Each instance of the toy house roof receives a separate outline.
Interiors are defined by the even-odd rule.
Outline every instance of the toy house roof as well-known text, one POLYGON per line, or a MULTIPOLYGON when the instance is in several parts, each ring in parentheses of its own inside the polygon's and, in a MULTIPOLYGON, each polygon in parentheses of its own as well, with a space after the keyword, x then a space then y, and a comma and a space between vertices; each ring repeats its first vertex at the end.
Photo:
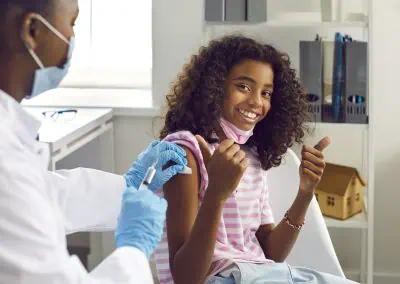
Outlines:
POLYGON ((329 163, 327 163, 325 170, 319 185, 318 184, 317 190, 322 191, 328 193, 335 194, 340 196, 344 196, 353 177, 355 176, 361 183, 364 187, 366 184, 362 178, 356 168, 340 165, 329 163))

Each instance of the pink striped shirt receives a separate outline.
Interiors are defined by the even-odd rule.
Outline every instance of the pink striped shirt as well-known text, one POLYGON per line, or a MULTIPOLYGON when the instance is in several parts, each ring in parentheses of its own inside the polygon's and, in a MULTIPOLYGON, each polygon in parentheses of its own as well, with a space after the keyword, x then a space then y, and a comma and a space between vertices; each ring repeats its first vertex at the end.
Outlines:
MULTIPOLYGON (((252 151, 243 149, 246 153, 249 160, 249 165, 240 182, 237 189, 227 201, 226 201, 220 223, 213 259, 212 269, 210 276, 214 275, 221 271, 228 266, 235 262, 266 263, 274 262, 266 258, 260 245, 256 237, 256 232, 261 225, 274 223, 273 217, 268 198, 268 191, 266 179, 266 173, 262 168, 256 154, 252 151)), ((208 176, 201 152, 198 144, 193 134, 186 131, 181 131, 170 135, 164 139, 167 141, 174 142, 178 144, 189 148, 197 160, 200 170, 201 177, 200 182, 199 195, 200 207, 208 185, 208 176)), ((156 263, 159 279, 161 284, 169 284, 174 283, 170 270, 169 263, 168 241, 165 229, 160 246, 156 249, 155 256, 156 263)), ((217 144, 209 145, 211 152, 215 151, 217 144)))

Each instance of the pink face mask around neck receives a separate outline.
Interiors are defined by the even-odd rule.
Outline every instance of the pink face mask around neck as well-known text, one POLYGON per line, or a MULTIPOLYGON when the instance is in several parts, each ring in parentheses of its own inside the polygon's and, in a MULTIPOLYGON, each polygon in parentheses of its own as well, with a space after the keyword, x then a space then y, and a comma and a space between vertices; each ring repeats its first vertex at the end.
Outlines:
POLYGON ((245 144, 248 140, 253 134, 253 130, 254 128, 248 131, 245 131, 240 129, 222 117, 220 120, 220 125, 225 134, 229 139, 233 139, 237 144, 241 144, 241 145, 245 144))

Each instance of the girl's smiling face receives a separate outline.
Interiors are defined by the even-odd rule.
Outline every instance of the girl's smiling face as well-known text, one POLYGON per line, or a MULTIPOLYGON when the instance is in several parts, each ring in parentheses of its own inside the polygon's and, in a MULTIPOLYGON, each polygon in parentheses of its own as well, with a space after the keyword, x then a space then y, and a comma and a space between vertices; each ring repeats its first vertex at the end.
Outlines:
POLYGON ((273 91, 274 72, 271 65, 267 63, 254 60, 244 60, 236 65, 230 70, 226 83, 226 91, 224 99, 223 112, 224 118, 239 128, 246 131, 253 129, 257 123, 263 120, 266 116, 271 108, 271 99, 273 91))

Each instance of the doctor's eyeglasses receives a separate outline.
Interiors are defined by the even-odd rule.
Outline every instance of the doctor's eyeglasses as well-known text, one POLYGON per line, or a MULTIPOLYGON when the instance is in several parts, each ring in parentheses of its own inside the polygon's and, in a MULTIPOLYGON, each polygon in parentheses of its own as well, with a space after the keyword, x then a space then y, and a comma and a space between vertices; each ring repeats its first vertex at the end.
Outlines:
POLYGON ((75 109, 69 109, 65 110, 55 111, 50 111, 42 112, 44 119, 49 121, 56 122, 54 121, 64 122, 68 122, 74 120, 77 114, 77 110, 75 109))

